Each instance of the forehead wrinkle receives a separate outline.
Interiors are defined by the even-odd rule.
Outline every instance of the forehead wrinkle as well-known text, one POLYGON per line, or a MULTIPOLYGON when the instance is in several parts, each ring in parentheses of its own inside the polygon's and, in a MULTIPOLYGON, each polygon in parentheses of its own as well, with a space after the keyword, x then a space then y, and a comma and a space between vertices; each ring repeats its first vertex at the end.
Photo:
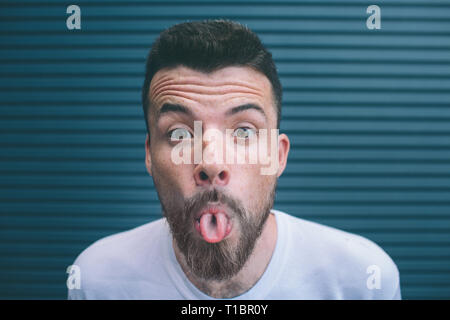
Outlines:
POLYGON ((251 94, 255 95, 262 96, 259 90, 249 89, 245 87, 234 85, 209 86, 201 86, 189 84, 185 84, 181 85, 177 84, 175 85, 169 85, 165 88, 161 88, 158 93, 162 90, 173 90, 185 92, 190 93, 194 93, 206 95, 221 95, 229 93, 238 93, 251 94))
POLYGON ((198 102, 204 100, 208 100, 213 98, 219 95, 223 100, 227 101, 231 99, 240 98, 253 98, 259 100, 263 100, 263 94, 258 92, 246 91, 232 91, 226 90, 218 92, 207 92, 207 93, 195 90, 177 90, 170 87, 161 90, 157 95, 152 97, 152 101, 158 104, 160 104, 157 102, 162 100, 166 97, 179 97, 187 99, 198 102))
POLYGON ((160 79, 150 87, 150 94, 152 99, 156 99, 158 95, 160 95, 162 91, 169 90, 176 90, 195 93, 213 95, 221 95, 231 92, 229 91, 240 92, 246 94, 251 94, 263 97, 264 93, 262 92, 260 87, 239 81, 202 81, 195 77, 184 77, 181 79, 172 79, 166 76, 160 79))
MULTIPOLYGON (((199 94, 195 93, 190 93, 175 91, 169 91, 160 94, 154 101, 156 105, 163 105, 163 102, 168 101, 178 101, 171 98, 182 98, 183 100, 187 100, 193 104, 191 105, 196 105, 199 103, 208 105, 212 102, 205 99, 204 95, 199 94)), ((250 97, 248 95, 244 95, 240 93, 233 92, 233 93, 222 94, 223 100, 221 103, 227 104, 236 99, 240 100, 245 99, 250 97)), ((175 102, 182 105, 186 105, 186 102, 175 102)), ((257 102, 262 100, 256 98, 257 102)), ((214 102, 213 105, 217 105, 214 102)))
POLYGON ((150 87, 149 93, 151 97, 152 96, 158 93, 159 89, 165 85, 167 83, 173 81, 168 77, 167 76, 162 79, 161 79, 155 83, 151 82, 150 87))
MULTIPOLYGON (((204 80, 197 76, 181 76, 175 77, 171 75, 164 75, 156 82, 164 82, 167 80, 174 84, 189 84, 203 86, 211 86, 234 85, 239 85, 245 87, 247 87, 251 89, 258 90, 258 86, 252 85, 252 83, 247 81, 233 80, 232 81, 219 79, 219 80, 208 78, 210 79, 204 80)), ((209 77, 206 74, 205 77, 209 77)))

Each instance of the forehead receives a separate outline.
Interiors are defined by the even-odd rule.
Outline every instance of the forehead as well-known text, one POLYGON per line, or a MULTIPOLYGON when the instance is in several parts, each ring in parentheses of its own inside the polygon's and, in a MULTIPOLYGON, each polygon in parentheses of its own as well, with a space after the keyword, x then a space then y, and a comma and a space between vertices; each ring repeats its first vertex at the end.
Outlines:
POLYGON ((221 106, 235 105, 245 103, 257 103, 263 108, 270 109, 274 112, 274 104, 271 84, 265 75, 248 67, 228 67, 217 70, 211 73, 205 73, 182 66, 176 68, 159 70, 152 79, 149 92, 150 96, 151 104, 157 109, 166 102, 177 103, 190 106, 200 105, 203 107, 209 107, 217 108, 221 106))

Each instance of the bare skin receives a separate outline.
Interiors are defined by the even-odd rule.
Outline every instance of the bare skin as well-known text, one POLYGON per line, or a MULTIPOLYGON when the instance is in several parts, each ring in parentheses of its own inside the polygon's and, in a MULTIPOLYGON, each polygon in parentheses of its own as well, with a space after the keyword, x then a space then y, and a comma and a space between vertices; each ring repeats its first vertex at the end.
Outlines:
MULTIPOLYGON (((272 95, 271 84, 264 75, 250 68, 244 67, 228 67, 206 74, 184 67, 177 67, 173 69, 164 69, 157 72, 150 85, 150 95, 152 103, 149 112, 150 139, 147 135, 145 161, 147 169, 153 180, 163 202, 171 197, 190 197, 204 190, 215 188, 221 189, 240 201, 249 212, 260 212, 262 203, 266 201, 278 178, 285 169, 290 143, 285 133, 278 136, 278 169, 275 175, 261 175, 259 169, 265 165, 255 164, 232 164, 202 161, 198 163, 175 165, 171 159, 171 153, 174 143, 169 138, 171 131, 179 128, 193 133, 193 121, 202 121, 203 130, 214 129, 224 132, 228 129, 248 128, 252 130, 267 129, 276 129, 277 117, 272 95), (175 110, 159 112, 167 104, 182 106, 186 111, 175 110), (251 108, 230 112, 233 108, 249 104, 255 105, 261 109, 251 108)), ((219 281, 205 280, 195 276, 186 265, 183 254, 179 250, 175 240, 173 246, 176 257, 186 276, 198 289, 215 298, 229 298, 237 296, 249 290, 261 277, 269 263, 276 245, 277 233, 276 221, 274 215, 270 214, 250 256, 241 270, 231 278, 219 281)), ((236 222, 226 238, 236 242, 244 231, 236 222)), ((203 140, 202 148, 214 152, 215 148, 210 146, 211 142, 203 140)), ((212 154, 203 155, 212 159, 212 154)))

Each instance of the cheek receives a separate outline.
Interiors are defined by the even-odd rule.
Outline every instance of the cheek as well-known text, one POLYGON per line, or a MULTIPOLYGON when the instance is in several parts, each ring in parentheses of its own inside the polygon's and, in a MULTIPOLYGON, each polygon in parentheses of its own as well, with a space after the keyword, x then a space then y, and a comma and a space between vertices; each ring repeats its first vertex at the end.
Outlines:
POLYGON ((186 165, 177 165, 171 161, 171 152, 172 148, 165 146, 159 148, 155 148, 154 152, 152 154, 152 171, 155 182, 158 186, 166 188, 175 189, 181 188, 180 187, 186 179, 189 170, 192 170, 186 165))
POLYGON ((266 202, 271 190, 272 190, 274 183, 274 176, 260 175, 260 170, 261 166, 257 165, 247 165, 243 166, 235 166, 233 171, 235 178, 229 186, 232 191, 245 205, 248 209, 255 210, 259 209, 262 204, 266 202))

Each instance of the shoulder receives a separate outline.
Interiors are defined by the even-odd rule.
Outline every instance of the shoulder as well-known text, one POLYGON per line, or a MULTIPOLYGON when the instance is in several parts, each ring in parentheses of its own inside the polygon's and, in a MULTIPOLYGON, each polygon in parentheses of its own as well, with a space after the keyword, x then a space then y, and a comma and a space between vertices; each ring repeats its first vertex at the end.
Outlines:
POLYGON ((126 258, 135 256, 135 254, 144 249, 148 249, 149 241, 158 241, 163 230, 164 220, 160 218, 159 220, 153 221, 132 229, 108 236, 96 241, 80 253, 75 262, 80 266, 89 264, 93 262, 97 265, 104 263, 110 263, 114 264, 119 263, 127 263, 126 258))
POLYGON ((93 243, 80 253, 73 264, 80 273, 81 283, 80 290, 69 290, 69 298, 87 298, 104 299, 109 297, 102 295, 111 291, 112 286, 125 279, 131 280, 138 277, 145 276, 142 267, 151 261, 152 263, 149 269, 158 267, 156 262, 161 258, 160 249, 166 230, 165 219, 160 219, 129 230, 108 236, 93 243))
POLYGON ((399 285, 399 272, 397 266, 388 254, 378 245, 365 237, 307 220, 302 219, 280 212, 282 218, 288 226, 289 234, 292 244, 297 247, 298 254, 294 255, 300 261, 308 261, 311 268, 310 272, 326 282, 326 287, 333 290, 336 298, 365 299, 387 299, 400 298, 399 285))

